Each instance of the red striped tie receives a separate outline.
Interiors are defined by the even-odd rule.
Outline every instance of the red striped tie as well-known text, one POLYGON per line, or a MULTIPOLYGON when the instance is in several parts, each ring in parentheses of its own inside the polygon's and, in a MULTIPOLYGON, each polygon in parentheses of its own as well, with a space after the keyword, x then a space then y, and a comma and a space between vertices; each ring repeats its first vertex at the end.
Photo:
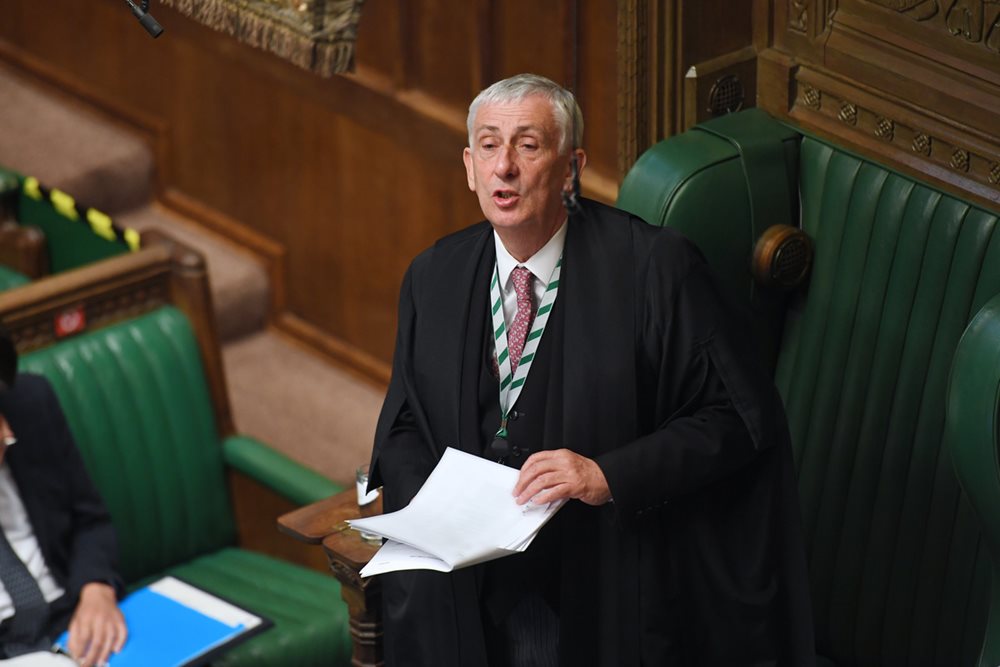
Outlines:
POLYGON ((535 313, 533 282, 534 276, 526 267, 516 267, 511 274, 516 296, 517 310, 507 334, 509 354, 512 374, 516 372, 535 313))

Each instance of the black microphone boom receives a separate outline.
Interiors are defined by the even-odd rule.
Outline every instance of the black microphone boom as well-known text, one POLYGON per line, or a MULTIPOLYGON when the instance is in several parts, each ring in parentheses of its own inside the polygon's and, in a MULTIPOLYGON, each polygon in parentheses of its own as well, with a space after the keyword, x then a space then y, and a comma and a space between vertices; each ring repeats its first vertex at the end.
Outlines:
POLYGON ((145 30, 154 38, 159 37, 163 32, 163 28, 149 12, 148 14, 149 0, 141 0, 141 6, 137 5, 133 0, 125 0, 131 9, 133 13, 145 30))

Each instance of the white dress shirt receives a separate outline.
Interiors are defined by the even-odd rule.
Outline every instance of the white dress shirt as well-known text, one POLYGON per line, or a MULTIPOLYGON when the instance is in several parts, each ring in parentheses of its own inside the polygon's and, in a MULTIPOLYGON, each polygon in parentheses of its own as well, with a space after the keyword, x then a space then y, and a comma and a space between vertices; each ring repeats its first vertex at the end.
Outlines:
POLYGON ((527 268, 537 279, 533 281, 534 305, 536 311, 547 288, 548 281, 563 252, 568 222, 564 221, 558 230, 544 246, 524 262, 519 262, 507 251, 498 235, 494 232, 497 266, 502 297, 504 317, 507 326, 511 326, 517 310, 516 293, 511 276, 513 269, 519 266, 527 268))

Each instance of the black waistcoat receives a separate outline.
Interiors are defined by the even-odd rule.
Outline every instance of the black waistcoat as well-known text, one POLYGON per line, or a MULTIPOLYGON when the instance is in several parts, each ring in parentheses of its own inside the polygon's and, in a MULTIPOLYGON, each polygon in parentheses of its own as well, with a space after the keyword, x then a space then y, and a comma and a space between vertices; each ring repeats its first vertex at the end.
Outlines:
MULTIPOLYGON (((507 458, 505 464, 518 469, 534 451, 562 448, 562 344, 564 318, 557 298, 521 393, 509 416, 507 427, 510 441, 515 454, 507 458)), ((542 530, 525 552, 487 563, 483 569, 483 602, 495 622, 500 622, 524 595, 540 594, 554 611, 558 612, 560 571, 559 566, 559 524, 557 515, 542 530)), ((487 320, 484 326, 479 367, 478 398, 480 422, 480 444, 486 456, 500 424, 499 390, 497 378, 492 374, 493 347, 490 343, 491 325, 487 320)), ((484 311, 484 319, 489 320, 488 313, 484 311)))

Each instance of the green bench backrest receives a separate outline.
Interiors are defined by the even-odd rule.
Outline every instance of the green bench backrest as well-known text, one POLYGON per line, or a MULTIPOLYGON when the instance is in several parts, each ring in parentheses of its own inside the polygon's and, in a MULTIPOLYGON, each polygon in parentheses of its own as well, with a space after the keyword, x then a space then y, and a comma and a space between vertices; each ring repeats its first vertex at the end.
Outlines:
POLYGON ((93 231, 86 219, 90 209, 82 210, 66 209, 73 219, 58 210, 49 196, 52 192, 32 179, 34 185, 28 186, 29 179, 20 174, 0 167, 0 179, 4 183, 0 187, 8 187, 11 182, 17 183, 14 207, 18 224, 40 227, 44 235, 49 256, 49 269, 51 273, 57 273, 79 267, 99 260, 129 252, 129 246, 121 239, 104 238, 93 231))
POLYGON ((795 449, 819 646, 840 665, 973 665, 981 645, 989 603, 988 555, 980 541, 978 524, 961 492, 943 438, 947 376, 959 337, 974 314, 1000 289, 1000 233, 995 233, 997 216, 817 140, 805 136, 799 153, 802 226, 815 241, 817 252, 809 290, 801 311, 789 314, 775 378, 786 404, 795 449))
POLYGON ((751 255, 756 236, 773 223, 795 223, 797 216, 796 179, 799 135, 754 108, 739 115, 721 118, 654 145, 641 156, 622 184, 616 205, 657 226, 670 226, 682 232, 697 245, 714 269, 722 290, 736 307, 745 307, 760 342, 765 367, 773 368, 781 333, 784 304, 784 295, 759 289, 750 273, 751 255))
POLYGON ((54 387, 89 470, 109 507, 120 541, 123 575, 129 583, 199 555, 234 543, 235 535, 220 444, 209 394, 196 340, 185 315, 169 306, 129 320, 72 338, 22 356, 19 370, 46 375, 54 387))
MULTIPOLYGON (((786 201, 778 200, 769 186, 754 190, 738 146, 711 130, 718 120, 654 146, 639 159, 622 184, 618 205, 656 224, 678 227, 698 244, 730 293, 747 303, 762 295, 752 286, 749 270, 753 220, 781 219, 789 204, 802 212, 801 224, 815 242, 816 254, 810 281, 786 311, 784 325, 768 330, 769 309, 751 306, 759 331, 779 342, 775 380, 785 401, 796 459, 819 651, 841 667, 960 666, 976 664, 990 607, 989 555, 981 541, 979 525, 959 487, 943 439, 947 375, 958 340, 974 313, 1000 290, 1000 235, 995 215, 769 119, 775 150, 795 181, 786 201)), ((761 133, 762 113, 750 111, 728 117, 726 129, 751 136, 761 133)))

